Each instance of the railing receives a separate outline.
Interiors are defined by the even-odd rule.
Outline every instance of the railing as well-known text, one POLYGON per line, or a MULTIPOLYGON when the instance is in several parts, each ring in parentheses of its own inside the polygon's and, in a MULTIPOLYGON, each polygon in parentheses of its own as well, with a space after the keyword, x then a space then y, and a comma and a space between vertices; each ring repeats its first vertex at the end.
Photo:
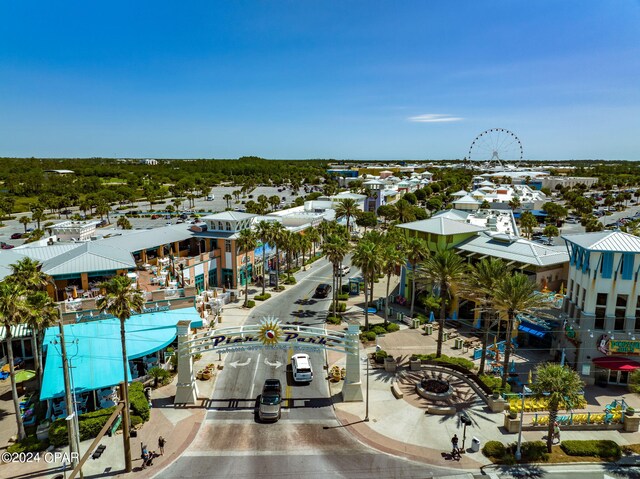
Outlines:
MULTIPOLYGON (((624 414, 621 410, 616 412, 594 413, 572 413, 565 415, 560 415, 556 417, 556 421, 561 426, 583 425, 592 424, 600 424, 604 425, 609 424, 619 424, 624 423, 624 414)), ((549 422, 549 416, 536 413, 532 419, 531 424, 533 426, 548 426, 549 422)))

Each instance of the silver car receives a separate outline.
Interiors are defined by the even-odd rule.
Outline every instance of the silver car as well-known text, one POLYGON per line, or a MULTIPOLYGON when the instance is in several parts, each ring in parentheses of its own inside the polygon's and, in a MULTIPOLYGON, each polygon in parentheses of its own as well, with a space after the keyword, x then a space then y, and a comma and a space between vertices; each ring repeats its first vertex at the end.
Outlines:
POLYGON ((259 401, 258 416, 261 421, 277 421, 281 415, 281 404, 282 400, 281 395, 281 382, 277 379, 267 379, 264 384, 261 396, 259 401))

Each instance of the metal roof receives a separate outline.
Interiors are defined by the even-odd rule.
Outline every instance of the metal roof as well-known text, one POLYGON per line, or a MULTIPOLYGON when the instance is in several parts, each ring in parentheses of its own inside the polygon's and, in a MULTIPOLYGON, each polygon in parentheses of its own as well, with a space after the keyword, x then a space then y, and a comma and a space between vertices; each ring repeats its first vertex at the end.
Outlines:
POLYGON ((562 238, 567 242, 574 244, 591 251, 624 252, 640 253, 640 237, 636 236, 616 230, 617 231, 607 231, 577 234, 562 235, 562 238))
POLYGON ((560 246, 545 246, 519 237, 501 234, 496 235, 494 234, 482 233, 477 236, 470 239, 456 246, 455 248, 463 251, 472 252, 499 258, 510 261, 516 261, 522 263, 540 266, 545 266, 564 263, 569 261, 569 256, 565 248, 560 246))
POLYGON ((481 202, 470 195, 464 195, 466 196, 460 198, 453 201, 453 204, 480 204, 481 202))
POLYGON ((127 251, 131 253, 154 248, 164 245, 185 240, 193 237, 193 233, 189 229, 190 225, 186 224, 176 224, 178 225, 165 226, 156 228, 141 230, 120 230, 122 234, 99 240, 100 243, 127 251))
POLYGON ((42 271, 52 276, 100 271, 112 271, 123 269, 135 268, 136 264, 131 252, 120 248, 105 244, 107 240, 81 243, 78 248, 68 251, 54 258, 43 262, 42 271))
MULTIPOLYGON (((31 329, 28 325, 24 324, 20 324, 16 325, 11 325, 11 334, 13 338, 19 338, 30 337, 32 333, 31 329)), ((2 327, 0 330, 0 342, 6 340, 6 327, 2 327)))
POLYGON ((237 221, 257 217, 255 216, 259 216, 255 214, 241 212, 231 211, 227 211, 223 212, 217 213, 210 215, 205 216, 199 219, 203 220, 228 221, 237 221))
POLYGON ((428 219, 397 225, 397 227, 415 231, 435 234, 440 235, 449 235, 469 233, 479 232, 487 230, 487 228, 477 226, 465 223, 458 220, 454 220, 441 216, 428 219))
POLYGON ((465 190, 463 189, 451 194, 451 196, 455 196, 462 197, 467 195, 469 193, 465 190))
POLYGON ((453 209, 446 209, 448 210, 443 210, 433 214, 432 218, 436 218, 440 217, 460 221, 466 221, 466 220, 470 213, 469 211, 465 211, 453 209))

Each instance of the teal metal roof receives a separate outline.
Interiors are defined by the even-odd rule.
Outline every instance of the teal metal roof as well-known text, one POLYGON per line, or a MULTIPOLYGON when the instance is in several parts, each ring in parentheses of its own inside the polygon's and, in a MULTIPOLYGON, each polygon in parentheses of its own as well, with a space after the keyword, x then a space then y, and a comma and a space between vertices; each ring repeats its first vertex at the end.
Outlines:
MULTIPOLYGON (((72 365, 73 382, 77 392, 113 386, 119 384, 123 379, 122 354, 120 335, 120 323, 117 318, 65 325, 64 329, 67 346, 67 353, 72 365)), ((127 355, 130 360, 153 353, 171 344, 176 336, 176 323, 181 320, 201 321, 199 314, 192 308, 174 310, 134 315, 125 324, 127 355)), ((52 343, 58 339, 59 327, 47 328, 43 344, 46 349, 46 363, 44 372, 43 385, 40 396, 42 400, 64 395, 64 385, 60 345, 52 343)))

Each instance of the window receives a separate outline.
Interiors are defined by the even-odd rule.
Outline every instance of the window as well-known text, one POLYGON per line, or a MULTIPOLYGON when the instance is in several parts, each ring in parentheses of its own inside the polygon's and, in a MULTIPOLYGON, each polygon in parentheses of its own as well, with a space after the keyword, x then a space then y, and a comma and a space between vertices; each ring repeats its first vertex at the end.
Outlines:
POLYGON ((624 331, 625 327, 625 318, 616 316, 614 324, 614 330, 617 331, 624 331))
POLYGON ((223 223, 219 221, 218 222, 218 229, 219 231, 223 231, 224 230, 223 223))
POLYGON ((231 251, 231 240, 225 240, 225 252, 230 253, 231 251))
POLYGON ((618 319, 622 319, 622 324, 624 324, 624 319, 626 316, 626 311, 627 305, 628 295, 617 295, 616 302, 615 314, 616 320, 616 324, 618 323, 618 319))
POLYGON ((232 231, 231 227, 231 223, 230 222, 226 222, 226 231, 232 231))
POLYGON ((597 296, 596 306, 602 306, 606 307, 607 299, 607 294, 605 293, 598 293, 597 296))
MULTIPOLYGON (((605 329, 605 325, 604 310, 603 313, 601 317, 596 316, 594 323, 594 329, 599 330, 603 330, 605 329)), ((596 312, 597 314, 597 309, 596 312)))
POLYGON ((580 308, 583 312, 584 310, 584 306, 586 294, 586 288, 583 288, 582 291, 582 295, 581 297, 580 308))
POLYGON ((567 291, 568 299, 571 300, 572 300, 573 296, 573 280, 570 279, 568 285, 567 291))

